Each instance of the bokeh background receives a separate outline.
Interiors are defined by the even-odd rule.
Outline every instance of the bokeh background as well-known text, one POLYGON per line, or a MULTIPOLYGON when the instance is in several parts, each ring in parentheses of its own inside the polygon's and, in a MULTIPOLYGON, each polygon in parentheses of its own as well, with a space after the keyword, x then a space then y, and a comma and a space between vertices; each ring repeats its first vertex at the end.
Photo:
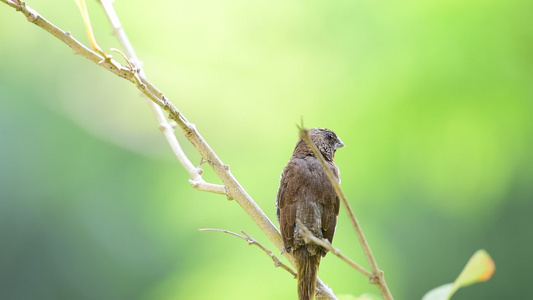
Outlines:
MULTIPOLYGON (((533 153, 533 32, 533 1, 283 1, 213 0, 156 2, 132 0, 114 3, 150 79, 191 120, 253 198, 274 221, 279 176, 294 147, 301 115, 307 127, 329 127, 348 145, 336 154, 343 186, 396 299, 419 299, 431 288, 453 281, 475 250, 485 248, 496 262, 496 272, 491 281, 460 290, 453 299, 533 299, 530 284, 533 267, 533 153)), ((0 266, 0 299, 296 299, 296 282, 259 250, 232 236, 197 230, 206 226, 246 232, 279 253, 235 202, 190 188, 188 176, 171 153, 146 104, 134 86, 91 63, 5 5, 0 3, 0 266)), ((339 295, 379 294, 375 287, 331 254, 324 258, 319 275, 339 295)), ((79 11, 73 1, 30 0, 27 4, 88 45, 79 11)), ((368 266, 345 213, 342 209, 334 245, 363 265, 368 266)), ((97 1, 87 1, 95 32, 102 48, 119 47, 97 1)), ((178 131, 178 138, 194 163, 201 159, 178 131)), ((217 183, 216 177, 206 168, 206 178, 217 183)))

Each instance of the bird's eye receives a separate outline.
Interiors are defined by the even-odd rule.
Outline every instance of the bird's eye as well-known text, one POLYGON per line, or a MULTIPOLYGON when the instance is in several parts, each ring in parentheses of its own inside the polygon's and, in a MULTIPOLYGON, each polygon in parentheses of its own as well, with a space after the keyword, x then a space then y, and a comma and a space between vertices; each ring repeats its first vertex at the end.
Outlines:
POLYGON ((326 136, 327 139, 331 141, 334 140, 335 140, 334 134, 332 132, 328 132, 326 136))

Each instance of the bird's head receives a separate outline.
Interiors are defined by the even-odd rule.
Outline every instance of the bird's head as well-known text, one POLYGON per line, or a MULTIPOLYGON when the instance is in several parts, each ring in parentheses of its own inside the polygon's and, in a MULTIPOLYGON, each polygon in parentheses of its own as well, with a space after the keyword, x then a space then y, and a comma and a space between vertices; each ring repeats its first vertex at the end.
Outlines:
MULTIPOLYGON (((322 154, 327 161, 332 161, 335 153, 337 149, 345 146, 341 139, 332 131, 328 129, 322 128, 314 128, 309 130, 309 135, 310 139, 322 154)), ((295 149, 295 153, 298 152, 306 153, 308 155, 313 155, 311 150, 304 141, 300 139, 297 144, 295 149)))

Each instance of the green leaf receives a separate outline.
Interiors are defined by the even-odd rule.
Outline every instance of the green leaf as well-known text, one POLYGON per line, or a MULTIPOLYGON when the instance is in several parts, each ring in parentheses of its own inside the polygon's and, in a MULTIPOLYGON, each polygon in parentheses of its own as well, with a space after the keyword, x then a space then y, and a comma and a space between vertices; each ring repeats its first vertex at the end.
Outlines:
POLYGON ((445 300, 450 299, 453 294, 460 288, 473 284, 473 283, 486 281, 491 278, 495 270, 495 265, 489 254, 484 250, 478 250, 470 259, 454 283, 445 284, 434 289, 425 294, 422 300, 445 300))
POLYGON ((495 265, 493 261, 489 255, 485 250, 478 250, 470 259, 465 267, 459 276, 454 283, 454 292, 461 287, 464 287, 473 284, 473 283, 486 281, 491 278, 495 270, 495 265))
POLYGON ((453 283, 447 283, 449 284, 445 284, 433 289, 427 293, 423 296, 422 300, 438 300, 449 299, 451 291, 452 291, 453 287, 453 283))

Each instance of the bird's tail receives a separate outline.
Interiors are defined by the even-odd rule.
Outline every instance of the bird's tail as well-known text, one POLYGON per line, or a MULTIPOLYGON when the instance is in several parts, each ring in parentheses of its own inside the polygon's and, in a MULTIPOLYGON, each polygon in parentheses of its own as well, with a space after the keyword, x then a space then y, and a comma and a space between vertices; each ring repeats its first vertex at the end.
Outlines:
POLYGON ((316 287, 317 273, 321 257, 321 253, 312 254, 307 250, 307 246, 303 246, 293 251, 293 255, 296 259, 297 263, 298 296, 298 300, 310 300, 314 299, 315 291, 316 287))

